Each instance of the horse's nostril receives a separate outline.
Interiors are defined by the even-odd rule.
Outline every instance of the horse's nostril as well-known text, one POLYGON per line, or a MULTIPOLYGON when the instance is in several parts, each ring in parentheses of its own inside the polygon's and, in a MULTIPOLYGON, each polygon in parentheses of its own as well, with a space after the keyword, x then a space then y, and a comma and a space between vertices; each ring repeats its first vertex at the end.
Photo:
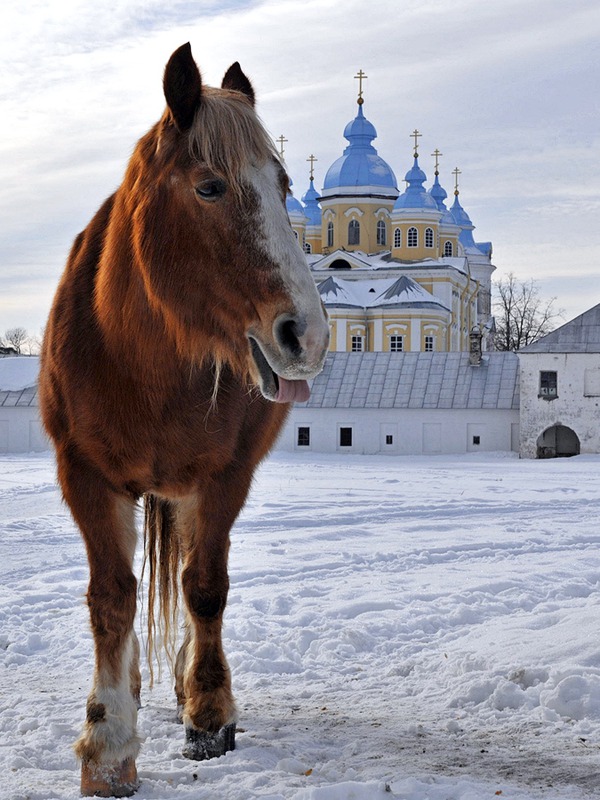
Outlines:
POLYGON ((293 318, 287 317, 279 320, 275 326, 275 336, 280 347, 294 356, 299 356, 302 352, 303 348, 300 342, 299 338, 304 332, 306 325, 299 324, 297 320, 293 318))

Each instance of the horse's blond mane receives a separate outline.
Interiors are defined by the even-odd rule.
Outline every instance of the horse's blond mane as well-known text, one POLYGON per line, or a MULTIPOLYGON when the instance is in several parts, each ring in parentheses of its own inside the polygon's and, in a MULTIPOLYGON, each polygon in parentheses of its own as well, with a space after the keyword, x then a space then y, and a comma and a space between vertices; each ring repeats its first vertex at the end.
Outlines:
POLYGON ((189 139, 190 152, 193 157, 205 163, 211 171, 223 179, 239 195, 242 191, 241 180, 242 172, 249 166, 260 166, 270 159, 281 161, 274 144, 251 105, 238 92, 204 87, 201 101, 189 139))

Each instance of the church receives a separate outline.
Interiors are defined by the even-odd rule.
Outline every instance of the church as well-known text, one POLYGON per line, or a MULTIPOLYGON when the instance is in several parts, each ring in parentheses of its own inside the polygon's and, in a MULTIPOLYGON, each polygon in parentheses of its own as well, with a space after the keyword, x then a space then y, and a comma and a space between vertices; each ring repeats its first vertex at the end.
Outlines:
POLYGON ((361 71, 356 115, 346 126, 343 134, 349 145, 327 171, 320 194, 315 189, 312 157, 309 187, 300 202, 290 194, 287 205, 292 227, 306 254, 330 318, 332 352, 468 352, 471 332, 475 326, 482 332, 484 349, 492 321, 491 308, 492 243, 474 241, 472 222, 459 201, 458 168, 455 172, 454 202, 447 208, 447 193, 439 181, 439 149, 432 154, 435 159, 434 181, 428 190, 424 185, 428 177, 419 164, 418 140, 422 134, 415 130, 412 163, 406 174, 403 192, 391 166, 379 155, 373 144, 378 132, 365 115, 361 71))
POLYGON ((330 352, 323 373, 314 380, 310 401, 295 406, 279 442, 279 449, 298 451, 422 454, 518 449, 519 407, 518 361, 514 353, 488 352, 493 325, 491 298, 493 266, 491 242, 475 242, 472 221, 459 200, 459 169, 455 168, 452 204, 439 178, 440 150, 434 150, 434 176, 430 186, 419 162, 419 131, 415 130, 412 152, 408 151, 404 185, 374 146, 377 130, 366 116, 361 69, 356 114, 344 127, 347 146, 326 172, 320 193, 314 186, 314 155, 307 158, 311 165, 308 189, 299 201, 291 193, 286 202, 292 227, 309 263, 330 320, 331 336, 330 352))

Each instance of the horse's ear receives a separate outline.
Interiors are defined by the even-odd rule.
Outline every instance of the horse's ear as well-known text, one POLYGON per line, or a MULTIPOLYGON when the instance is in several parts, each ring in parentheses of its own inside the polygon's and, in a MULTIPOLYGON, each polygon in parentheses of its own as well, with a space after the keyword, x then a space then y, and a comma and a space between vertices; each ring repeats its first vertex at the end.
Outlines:
POLYGON ((166 66, 163 81, 164 94, 175 123, 180 132, 184 132, 192 126, 195 113, 201 102, 202 90, 202 85, 200 73, 192 55, 190 43, 186 43, 177 49, 170 58, 166 66))
POLYGON ((249 99, 252 106, 255 104, 255 95, 252 85, 250 81, 241 69, 240 64, 236 62, 229 67, 225 74, 222 83, 222 88, 241 92, 249 99))

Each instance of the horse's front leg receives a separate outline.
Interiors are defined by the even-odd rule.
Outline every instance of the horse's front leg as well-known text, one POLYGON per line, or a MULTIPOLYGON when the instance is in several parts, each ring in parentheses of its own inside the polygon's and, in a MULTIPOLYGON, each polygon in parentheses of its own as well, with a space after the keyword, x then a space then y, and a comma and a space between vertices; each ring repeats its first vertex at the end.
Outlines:
POLYGON ((133 628, 136 608, 136 580, 132 570, 136 539, 133 501, 118 495, 110 488, 99 473, 81 459, 62 454, 59 458, 59 477, 65 497, 84 538, 89 562, 90 576, 87 598, 95 647, 95 668, 93 686, 88 699, 86 718, 82 734, 75 744, 75 751, 82 764, 81 779, 81 793, 86 796, 123 797, 134 793, 138 785, 135 762, 140 746, 136 731, 140 684, 139 648, 133 628))
POLYGON ((234 748, 236 710, 231 688, 230 672, 223 652, 221 632, 229 585, 227 566, 230 530, 245 500, 250 480, 232 471, 224 471, 196 496, 180 503, 178 510, 178 526, 185 544, 185 557, 182 574, 182 586, 188 614, 185 653, 185 666, 178 682, 183 688, 183 720, 185 726, 186 742, 183 753, 187 757, 198 760, 219 756, 234 748))

